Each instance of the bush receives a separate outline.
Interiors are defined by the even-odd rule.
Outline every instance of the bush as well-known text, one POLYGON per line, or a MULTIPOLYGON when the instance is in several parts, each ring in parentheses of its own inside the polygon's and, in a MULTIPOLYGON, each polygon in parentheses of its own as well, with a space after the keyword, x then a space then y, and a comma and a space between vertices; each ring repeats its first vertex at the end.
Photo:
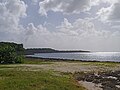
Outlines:
POLYGON ((22 54, 18 54, 18 50, 17 52, 16 49, 10 45, 4 44, 5 45, 1 45, 0 48, 0 63, 3 64, 17 63, 22 63, 23 62, 23 58, 24 58, 22 54))

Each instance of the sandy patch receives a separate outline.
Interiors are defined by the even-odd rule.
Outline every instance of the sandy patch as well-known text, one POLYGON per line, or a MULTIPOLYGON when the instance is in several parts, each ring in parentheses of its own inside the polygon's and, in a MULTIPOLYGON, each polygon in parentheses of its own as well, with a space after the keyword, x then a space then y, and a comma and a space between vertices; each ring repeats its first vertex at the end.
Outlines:
POLYGON ((102 85, 98 84, 95 84, 91 82, 81 81, 79 81, 79 84, 83 86, 88 90, 103 90, 103 89, 99 87, 102 85))
POLYGON ((27 69, 30 70, 37 70, 37 71, 42 69, 45 70, 51 70, 63 72, 72 72, 70 73, 85 71, 83 72, 94 71, 96 72, 101 71, 116 70, 120 70, 120 65, 117 65, 113 67, 102 66, 98 65, 98 66, 93 64, 92 66, 92 64, 88 65, 85 65, 81 62, 76 63, 72 62, 74 63, 64 62, 53 62, 53 64, 44 64, 40 65, 32 64, 22 64, 8 65, 6 66, 13 67, 18 67, 22 68, 22 67, 27 69))

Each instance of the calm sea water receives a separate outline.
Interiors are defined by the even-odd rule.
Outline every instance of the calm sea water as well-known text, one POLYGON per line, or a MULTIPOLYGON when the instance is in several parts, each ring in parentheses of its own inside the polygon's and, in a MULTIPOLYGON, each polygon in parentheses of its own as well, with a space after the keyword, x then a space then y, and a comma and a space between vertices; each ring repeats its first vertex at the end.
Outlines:
POLYGON ((89 53, 39 53, 32 55, 30 55, 28 56, 35 57, 49 58, 60 59, 71 59, 78 60, 93 61, 109 61, 120 62, 120 52, 93 52, 89 53))

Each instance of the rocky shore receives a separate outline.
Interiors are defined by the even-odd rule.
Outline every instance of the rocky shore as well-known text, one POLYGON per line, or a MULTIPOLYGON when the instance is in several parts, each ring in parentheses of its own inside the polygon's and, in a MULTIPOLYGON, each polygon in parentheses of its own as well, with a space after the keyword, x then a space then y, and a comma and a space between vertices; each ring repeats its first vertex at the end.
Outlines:
POLYGON ((98 87, 103 89, 101 90, 120 90, 120 71, 107 71, 109 72, 105 72, 91 73, 92 72, 88 73, 80 72, 81 73, 77 72, 75 73, 74 76, 76 80, 86 82, 90 82, 94 84, 100 86, 98 87))

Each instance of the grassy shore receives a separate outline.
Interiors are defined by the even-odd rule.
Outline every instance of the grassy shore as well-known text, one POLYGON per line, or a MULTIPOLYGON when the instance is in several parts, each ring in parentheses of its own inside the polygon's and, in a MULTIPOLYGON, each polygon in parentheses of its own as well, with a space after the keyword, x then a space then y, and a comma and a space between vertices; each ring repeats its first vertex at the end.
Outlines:
MULTIPOLYGON (((81 86, 73 79, 72 74, 69 74, 58 72, 51 70, 44 70, 42 69, 35 71, 35 67, 34 69, 28 69, 31 67, 27 66, 29 67, 22 65, 24 66, 19 66, 23 64, 16 64, 12 65, 12 64, 10 65, 0 65, 0 90, 85 90, 85 88, 81 86)), ((25 65, 29 64, 32 68, 32 65, 38 64, 36 65, 52 64, 53 63, 48 61, 34 60, 26 60, 25 63, 25 65)))
POLYGON ((84 88, 79 85, 72 79, 70 75, 57 75, 57 73, 50 71, 44 72, 46 71, 35 71, 37 72, 31 71, 26 71, 10 70, 0 70, 0 90, 84 90, 84 88))
POLYGON ((47 61, 43 59, 26 59, 24 63, 25 64, 16 64, 4 65, 0 65, 0 90, 86 90, 85 87, 78 83, 74 76, 76 72, 92 72, 107 71, 116 70, 120 69, 120 65, 119 63, 101 62, 88 62, 70 61, 52 61, 47 60, 47 61))

